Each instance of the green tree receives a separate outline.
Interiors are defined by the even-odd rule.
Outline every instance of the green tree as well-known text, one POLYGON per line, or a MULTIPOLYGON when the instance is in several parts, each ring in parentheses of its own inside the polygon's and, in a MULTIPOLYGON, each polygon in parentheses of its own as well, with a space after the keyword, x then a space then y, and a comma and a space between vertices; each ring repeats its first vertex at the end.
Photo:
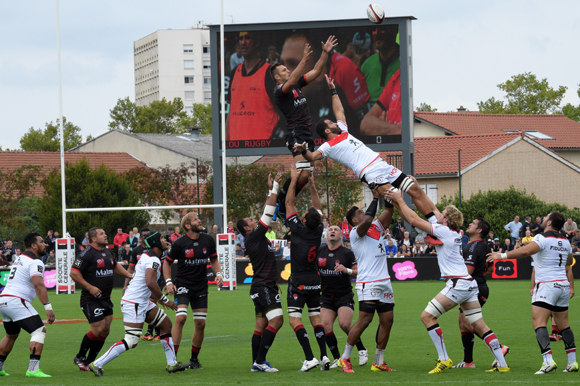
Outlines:
POLYGON ((172 101, 168 101, 164 98, 160 101, 153 101, 149 106, 138 106, 127 97, 117 101, 117 105, 110 111, 110 116, 109 129, 112 130, 116 129, 134 133, 169 134, 177 134, 185 132, 187 130, 179 124, 179 121, 187 117, 181 98, 176 98, 172 101))
MULTIPOLYGON (((575 106, 570 103, 567 103, 562 109, 563 114, 567 117, 576 121, 580 121, 580 104, 577 106, 575 106)), ((577 91, 578 96, 580 97, 580 84, 579 87, 577 91)))
POLYGON ((431 105, 422 102, 417 108, 416 111, 419 112, 436 112, 439 110, 436 108, 431 107, 431 105))
MULTIPOLYGON (((20 139, 20 144, 23 151, 50 151, 55 152, 60 151, 60 119, 57 119, 54 125, 52 121, 45 124, 45 129, 34 129, 34 127, 30 127, 27 133, 20 139)), ((63 117, 64 143, 64 150, 67 151, 82 144, 81 128, 67 121, 66 117, 63 117)))
POLYGON ((567 88, 566 86, 560 86, 556 89, 550 86, 546 78, 540 80, 533 74, 528 72, 523 74, 519 74, 511 77, 511 79, 497 85, 498 88, 506 93, 506 101, 497 100, 493 97, 477 104, 480 112, 494 114, 541 114, 556 113, 560 111, 559 107, 567 88))
POLYGON ((351 206, 360 201, 362 197, 361 183, 358 179, 348 178, 349 169, 338 163, 327 160, 317 162, 315 169, 315 178, 318 191, 322 201, 324 212, 328 213, 329 221, 334 225, 339 225, 351 206))
POLYGON ((195 126, 203 128, 202 134, 212 134, 212 115, 211 104, 206 105, 199 103, 193 103, 193 112, 192 114, 180 119, 178 124, 185 130, 190 126, 195 126))
MULTIPOLYGON (((65 175, 67 208, 125 207, 140 206, 139 196, 133 191, 130 180, 124 175, 120 175, 103 165, 95 169, 91 168, 87 160, 83 159, 75 164, 68 164, 65 175)), ((141 228, 149 222, 149 214, 144 211, 105 211, 103 212, 89 212, 67 213, 67 231, 80 243, 88 229, 97 226, 103 228, 109 236, 110 244, 117 228, 129 229, 133 227, 141 228)), ((39 207, 39 223, 43 232, 49 229, 62 229, 61 175, 59 170, 53 169, 44 182, 45 192, 39 207)))

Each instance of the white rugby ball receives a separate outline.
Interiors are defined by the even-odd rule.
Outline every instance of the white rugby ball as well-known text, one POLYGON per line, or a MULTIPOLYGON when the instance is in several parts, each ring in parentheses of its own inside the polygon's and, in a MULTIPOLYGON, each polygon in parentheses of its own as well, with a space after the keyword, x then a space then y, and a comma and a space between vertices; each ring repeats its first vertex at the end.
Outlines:
POLYGON ((379 24, 383 22, 385 17, 385 14, 383 9, 377 4, 370 4, 367 8, 367 14, 368 18, 372 23, 379 24))

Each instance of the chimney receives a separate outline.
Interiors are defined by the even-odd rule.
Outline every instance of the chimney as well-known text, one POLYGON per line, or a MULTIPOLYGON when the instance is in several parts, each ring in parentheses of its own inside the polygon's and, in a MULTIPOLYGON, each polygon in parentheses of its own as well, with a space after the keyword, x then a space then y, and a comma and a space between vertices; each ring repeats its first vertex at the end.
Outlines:
POLYGON ((191 140, 194 142, 199 142, 200 140, 200 134, 203 129, 204 128, 193 126, 188 127, 189 132, 190 130, 191 140))
POLYGON ((458 113, 466 113, 467 111, 467 109, 462 106, 461 106, 457 109, 458 113))

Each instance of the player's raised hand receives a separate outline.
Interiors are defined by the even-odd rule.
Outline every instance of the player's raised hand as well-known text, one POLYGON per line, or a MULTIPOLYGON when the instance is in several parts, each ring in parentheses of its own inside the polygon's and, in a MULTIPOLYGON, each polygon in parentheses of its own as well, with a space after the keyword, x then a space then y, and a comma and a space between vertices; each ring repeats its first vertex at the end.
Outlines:
POLYGON ((334 267, 335 272, 339 272, 348 273, 348 271, 346 267, 343 266, 345 265, 339 264, 334 267))
POLYGON ((282 177, 282 173, 278 172, 280 173, 277 173, 274 179, 274 181, 279 183, 281 181, 282 177))
POLYGON ((273 186, 273 181, 274 181, 270 173, 268 176, 268 189, 271 190, 272 190, 273 186))
POLYGON ((223 277, 221 275, 217 275, 219 276, 216 276, 216 283, 218 288, 222 288, 223 286, 223 277))
POLYGON ((169 284, 167 285, 166 286, 165 291, 167 295, 174 295, 175 293, 175 288, 176 288, 174 284, 169 284))
POLYGON ((49 324, 53 324, 55 320, 55 315, 53 311, 54 310, 49 310, 45 311, 47 316, 47 320, 49 324))
POLYGON ((299 172, 296 168, 296 166, 294 162, 291 167, 291 178, 294 179, 296 178, 297 179, 300 174, 300 170, 299 172))
POLYGON ((334 83, 334 79, 330 78, 326 73, 325 75, 326 81, 328 85, 330 90, 334 89, 336 88, 334 83))
POLYGON ((327 53, 327 54, 331 52, 336 45, 338 44, 337 41, 336 37, 334 35, 330 35, 326 42, 327 43, 321 42, 323 51, 327 53))
POLYGON ((394 201, 398 201, 402 199, 402 195, 400 190, 393 191, 389 189, 388 189, 385 194, 385 198, 394 201))
POLYGON ((495 252, 487 254, 487 259, 485 260, 489 263, 491 263, 496 260, 501 260, 502 258, 500 253, 495 252))
POLYGON ((311 47, 309 43, 306 43, 304 48, 303 61, 306 62, 308 61, 312 53, 312 51, 311 47))
POLYGON ((305 142, 301 144, 295 143, 294 146, 294 151, 300 153, 306 150, 306 142, 305 142))

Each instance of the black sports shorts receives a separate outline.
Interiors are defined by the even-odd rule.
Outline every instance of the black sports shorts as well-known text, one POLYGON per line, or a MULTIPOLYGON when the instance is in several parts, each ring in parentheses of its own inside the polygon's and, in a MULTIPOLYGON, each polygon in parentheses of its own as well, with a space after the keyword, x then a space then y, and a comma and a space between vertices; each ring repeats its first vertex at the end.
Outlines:
POLYGON ((110 299, 99 299, 95 298, 95 299, 81 306, 81 308, 90 324, 103 320, 106 316, 113 315, 113 304, 110 299))
POLYGON ((333 297, 322 294, 320 298, 320 304, 321 308, 329 309, 335 312, 337 312, 340 307, 346 307, 350 308, 354 311, 354 295, 351 291, 351 293, 340 296, 333 297))

